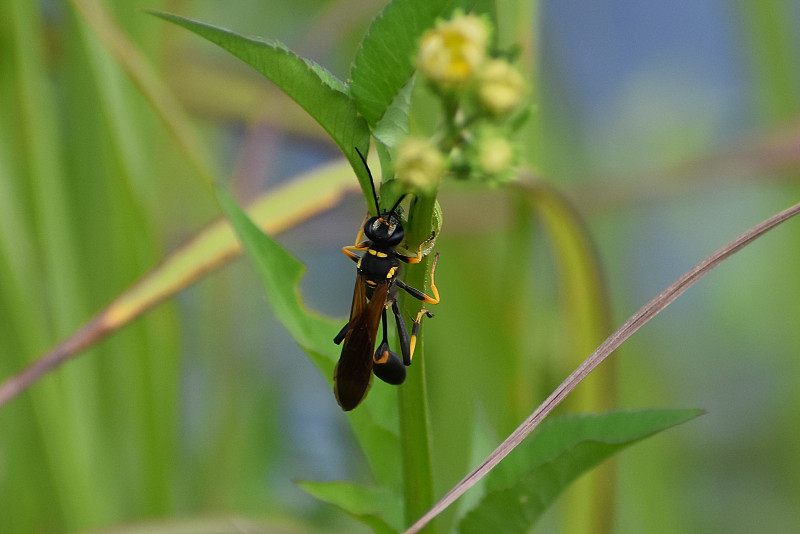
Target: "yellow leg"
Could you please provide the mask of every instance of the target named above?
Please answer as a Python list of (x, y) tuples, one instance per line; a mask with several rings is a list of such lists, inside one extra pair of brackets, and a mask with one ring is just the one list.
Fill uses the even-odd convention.
[(416, 318), (414, 323), (412, 327), (412, 331), (411, 336), (409, 342), (409, 360), (412, 358), (415, 350), (417, 340), (422, 318), (426, 314), (429, 318), (434, 316), (426, 309), (421, 309)]
[(400, 287), (414, 297), (421, 301), (431, 304), (438, 304), (440, 300), (439, 292), (435, 284), (434, 277), (435, 268), (439, 257), (438, 252), (435, 256), (431, 271), (431, 291), (433, 292), (433, 296), (428, 296), (423, 292), (406, 284), (401, 280), (397, 280), (398, 287)]
[(369, 217), (369, 213), (360, 226), (353, 246), (346, 246), (342, 248), (342, 253), (357, 263), (360, 257), (352, 251), (360, 251), (368, 249), (367, 241), (363, 239), (365, 237), (363, 229)]

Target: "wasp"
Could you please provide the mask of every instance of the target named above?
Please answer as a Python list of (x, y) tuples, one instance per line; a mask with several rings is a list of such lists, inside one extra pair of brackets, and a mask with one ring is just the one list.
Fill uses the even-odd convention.
[[(426, 308), (420, 310), (413, 324), (410, 337), (397, 302), (398, 288), (424, 303), (438, 304), (439, 295), (433, 276), (439, 253), (435, 256), (431, 272), (432, 297), (402, 281), (397, 276), (401, 263), (415, 264), (421, 262), (423, 255), (421, 246), (416, 256), (404, 256), (395, 250), (404, 238), (404, 230), (397, 210), (406, 195), (402, 195), (390, 210), (382, 211), (369, 168), (363, 155), (356, 149), (368, 172), (378, 215), (367, 218), (358, 233), (354, 245), (342, 247), (342, 252), (357, 264), (357, 274), (349, 321), (333, 340), (337, 345), (343, 342), (342, 352), (334, 372), (334, 393), (338, 403), (344, 411), (351, 411), (364, 399), (371, 385), (373, 373), (385, 382), (395, 385), (402, 384), (406, 377), (406, 366), (410, 366), (423, 316), (434, 317)], [(390, 350), (388, 340), (387, 312), (390, 308), (395, 318), (402, 357)], [(382, 321), (382, 342), (373, 353), (378, 329)]]

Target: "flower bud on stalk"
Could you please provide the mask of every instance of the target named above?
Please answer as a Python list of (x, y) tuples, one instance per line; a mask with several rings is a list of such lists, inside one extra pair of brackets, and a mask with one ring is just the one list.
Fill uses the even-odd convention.
[(479, 100), (484, 109), (497, 116), (505, 115), (517, 107), (522, 99), (525, 87), (525, 83), (521, 74), (510, 64), (506, 61), (501, 59), (494, 59), (485, 64), (478, 75), (477, 84), (477, 92)]
[(398, 181), (412, 191), (431, 192), (435, 190), (439, 183), (445, 165), (444, 158), (440, 152), (426, 140), (417, 138), (408, 138), (398, 146), (394, 166), (395, 176)]
[(499, 179), (503, 181), (508, 178), (506, 175), (512, 170), (515, 162), (515, 153), (514, 146), (507, 139), (500, 137), (491, 137), (480, 141), (478, 148), (478, 158), (481, 169), (487, 174)]

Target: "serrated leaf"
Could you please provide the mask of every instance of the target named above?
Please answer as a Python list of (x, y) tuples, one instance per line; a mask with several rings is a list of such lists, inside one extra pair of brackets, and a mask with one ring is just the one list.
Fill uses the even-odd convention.
[(367, 525), (379, 534), (396, 534), (399, 530), (402, 520), (402, 502), (400, 496), (387, 488), (371, 488), (343, 481), (323, 482), (316, 482), (302, 481), (297, 484), (308, 493), (318, 499), (338, 507), (356, 519)]
[(634, 443), (665, 429), (687, 421), (702, 414), (703, 410), (643, 410), (634, 412), (610, 412), (606, 414), (570, 416), (556, 419), (543, 425), (535, 435), (518, 446), (487, 478), (487, 492), (482, 501), (461, 520), (458, 531), (462, 534), (473, 534), (491, 532), (526, 533), (546, 509), (566, 487), (581, 475), (609, 457)]
[[(447, 16), (455, 9), (459, 8), (465, 11), (475, 8), (475, 0), (397, 0), (388, 4), (384, 10), (373, 22), (357, 54), (351, 69), (350, 91), (358, 110), (372, 128), (376, 125), (399, 91), (408, 81), (414, 70), (413, 62), (419, 39), (426, 30), (434, 26), (436, 20)], [(482, 8), (485, 3), (481, 2), (478, 8)]]
[(328, 71), (316, 63), (298, 56), (278, 41), (262, 40), (245, 37), (226, 29), (174, 15), (156, 11), (148, 11), (154, 15), (185, 28), (223, 48), (255, 69), (276, 85), (294, 100), (320, 124), (344, 153), (358, 177), (363, 189), (367, 186), (368, 174), (355, 150), (356, 146), (366, 154), (370, 134), (367, 124), (359, 114), (345, 84)]

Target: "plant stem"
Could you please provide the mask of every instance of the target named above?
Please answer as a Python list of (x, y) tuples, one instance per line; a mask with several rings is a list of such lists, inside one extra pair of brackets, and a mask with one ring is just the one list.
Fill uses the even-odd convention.
[[(429, 509), (434, 502), (427, 402), (426, 396), (424, 348), (422, 326), (419, 335), (412, 365), (408, 369), (408, 374), (405, 384), (398, 389), (398, 402), (400, 421), (400, 435), (404, 494), (405, 518), (406, 524), (411, 524)], [(418, 197), (411, 207), (407, 229), (408, 243), (416, 245), (423, 242), (430, 236), (435, 197)], [(405, 270), (405, 282), (412, 286), (429, 291), (429, 280), (427, 280), (432, 258), (429, 254), (418, 264)], [(400, 297), (401, 310), (405, 317), (415, 317), (420, 307), (419, 301), (403, 293)], [(424, 532), (430, 533), (435, 532), (434, 526), (429, 525)]]

